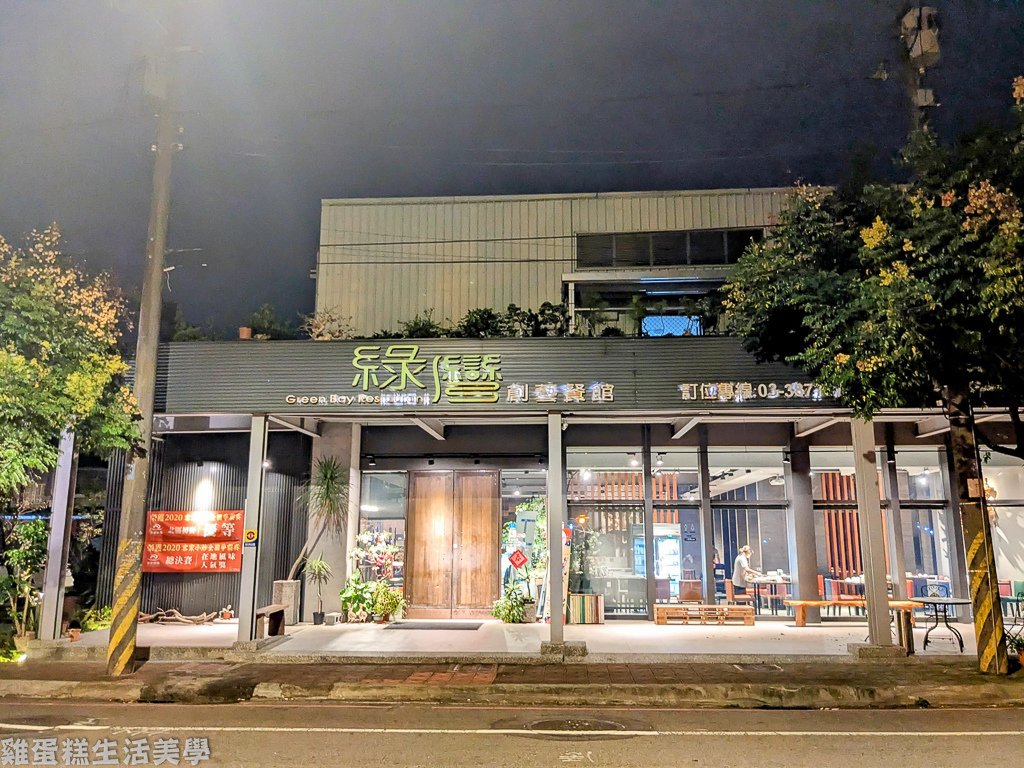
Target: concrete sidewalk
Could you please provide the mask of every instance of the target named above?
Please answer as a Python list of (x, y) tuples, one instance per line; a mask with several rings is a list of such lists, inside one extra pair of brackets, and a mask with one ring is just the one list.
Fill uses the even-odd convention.
[(718, 708), (838, 708), (953, 706), (1024, 706), (1024, 673), (1018, 668), (1008, 677), (998, 678), (979, 675), (972, 662), (908, 660), (896, 662), (757, 664), (486, 664), (480, 663), (286, 664), (202, 662), (147, 662), (132, 676), (115, 680), (107, 678), (102, 663), (36, 662), (0, 665), (0, 697), (97, 700), (136, 702), (211, 703), (321, 699), (360, 702), (498, 703), (508, 705), (713, 707)]

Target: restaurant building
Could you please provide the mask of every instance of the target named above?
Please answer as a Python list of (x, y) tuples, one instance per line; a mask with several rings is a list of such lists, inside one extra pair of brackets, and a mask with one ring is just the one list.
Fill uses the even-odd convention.
[[(938, 409), (886, 410), (870, 424), (859, 422), (802, 373), (780, 364), (756, 364), (736, 338), (716, 334), (715, 319), (692, 308), (724, 280), (746, 243), (763, 237), (785, 202), (785, 189), (509, 197), (323, 201), (315, 308), (347, 318), (357, 339), (331, 341), (248, 341), (168, 344), (161, 348), (153, 480), (143, 610), (172, 605), (190, 613), (237, 605), (240, 641), (253, 639), (255, 608), (270, 602), (311, 528), (299, 491), (316, 457), (333, 456), (349, 468), (349, 511), (345, 537), (324, 537), (315, 553), (333, 564), (334, 578), (322, 589), (326, 611), (338, 610), (338, 591), (360, 563), (349, 557), (361, 532), (381, 532), (400, 549), (389, 577), (404, 593), (409, 618), (452, 619), (487, 616), (506, 583), (520, 582), (551, 618), (551, 640), (560, 641), (565, 603), (571, 621), (651, 620), (657, 603), (729, 601), (732, 565), (743, 544), (753, 548), (752, 566), (776, 578), (757, 606), (764, 617), (785, 614), (784, 599), (859, 594), (907, 597), (936, 584), (952, 595), (967, 596), (964, 549), (943, 416)], [(573, 336), (526, 338), (395, 338), (393, 332), (419, 315), (452, 325), (473, 309), (538, 306), (565, 303)], [(985, 468), (1001, 580), (1024, 582), (1024, 471), (995, 454)], [(308, 620), (316, 599), (307, 584), (301, 615)], [(211, 538), (194, 547), (197, 513)], [(981, 415), (995, 434), (1003, 428), (996, 413)], [(873, 642), (889, 642), (886, 632), (872, 626)]]

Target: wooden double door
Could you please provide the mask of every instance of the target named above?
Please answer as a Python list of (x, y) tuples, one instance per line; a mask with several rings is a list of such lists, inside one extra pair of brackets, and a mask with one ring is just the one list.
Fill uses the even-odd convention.
[(472, 618), (489, 616), (493, 601), (499, 597), (500, 517), (500, 488), (499, 473), (495, 471), (425, 471), (410, 473), (405, 564), (405, 591), (408, 604), (407, 615), (413, 618)]

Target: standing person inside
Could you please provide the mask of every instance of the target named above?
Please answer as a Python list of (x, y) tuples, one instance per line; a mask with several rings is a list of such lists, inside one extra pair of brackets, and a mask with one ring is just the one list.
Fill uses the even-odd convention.
[(734, 594), (738, 595), (747, 593), (747, 588), (749, 583), (749, 579), (763, 576), (760, 572), (754, 569), (750, 565), (750, 559), (752, 555), (752, 550), (749, 545), (742, 545), (734, 562), (734, 568), (732, 577), (733, 589)]

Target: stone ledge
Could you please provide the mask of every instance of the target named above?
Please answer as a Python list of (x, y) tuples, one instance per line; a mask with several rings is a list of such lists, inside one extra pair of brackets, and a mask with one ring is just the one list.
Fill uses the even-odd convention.
[(549, 658), (555, 659), (580, 658), (587, 656), (587, 649), (586, 642), (582, 641), (572, 641), (560, 642), (541, 641), (541, 656), (546, 659)]
[(859, 660), (891, 660), (906, 659), (908, 656), (906, 649), (899, 645), (875, 645), (864, 643), (850, 643), (847, 647), (850, 655)]

